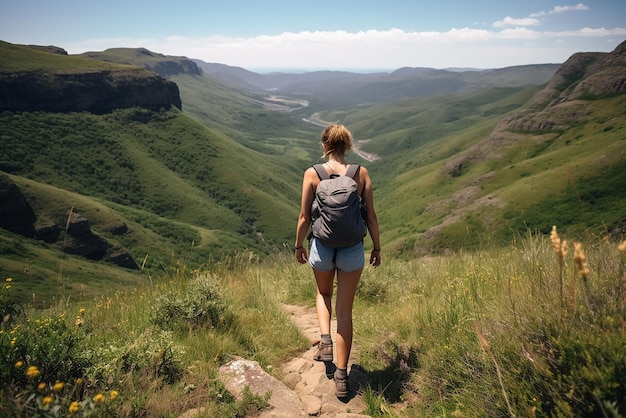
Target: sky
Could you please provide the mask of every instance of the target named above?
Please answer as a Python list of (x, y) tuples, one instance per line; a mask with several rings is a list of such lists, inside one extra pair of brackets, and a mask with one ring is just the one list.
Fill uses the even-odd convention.
[(298, 70), (391, 70), (403, 67), (458, 68), (500, 68), (518, 65), (565, 62), (575, 52), (609, 52), (626, 39), (626, 0), (521, 0), (387, 0), (383, 1), (351, 0), (283, 1), (223, 0), (219, 1), (161, 0), (0, 0), (0, 40), (16, 44), (54, 45), (74, 54), (117, 47), (146, 48), (154, 52), (241, 67), (254, 71), (285, 69)]

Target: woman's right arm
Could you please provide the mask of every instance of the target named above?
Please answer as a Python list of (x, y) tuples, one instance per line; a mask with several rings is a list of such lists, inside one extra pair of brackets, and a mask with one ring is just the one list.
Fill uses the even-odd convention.
[(317, 177), (315, 170), (311, 167), (305, 171), (303, 178), (301, 200), (301, 205), (300, 212), (297, 223), (295, 244), (294, 249), (297, 261), (301, 263), (307, 263), (307, 253), (304, 244), (309, 228), (311, 221), (311, 208), (314, 198), (315, 181)]

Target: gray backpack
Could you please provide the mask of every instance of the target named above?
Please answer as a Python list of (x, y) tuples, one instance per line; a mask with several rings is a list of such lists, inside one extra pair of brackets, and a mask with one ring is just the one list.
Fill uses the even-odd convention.
[(358, 194), (358, 185), (353, 178), (361, 167), (357, 164), (351, 164), (345, 175), (341, 176), (336, 174), (329, 175), (321, 163), (313, 166), (321, 181), (317, 187), (314, 201), (311, 208), (312, 228), (311, 234), (327, 247), (348, 247), (361, 242), (366, 234), (366, 226), (361, 212), (362, 208), (361, 198)]

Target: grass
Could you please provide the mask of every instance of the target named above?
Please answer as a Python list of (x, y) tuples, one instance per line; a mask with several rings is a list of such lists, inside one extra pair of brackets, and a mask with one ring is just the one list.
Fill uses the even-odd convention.
[[(371, 384), (363, 392), (367, 407), (363, 412), (376, 417), (415, 416), (559, 416), (564, 417), (597, 416), (617, 417), (626, 415), (626, 363), (624, 330), (626, 326), (626, 244), (593, 235), (576, 244), (567, 243), (555, 228), (551, 235), (527, 233), (504, 247), (408, 260), (385, 258), (382, 267), (365, 269), (354, 306), (355, 342), (360, 348), (359, 366), (365, 371)], [(55, 305), (42, 310), (12, 301), (14, 293), (26, 283), (6, 277), (0, 301), (6, 319), (0, 337), (3, 400), (0, 409), (6, 415), (47, 411), (52, 416), (66, 416), (71, 406), (96, 415), (163, 417), (201, 407), (213, 415), (241, 416), (266, 407), (266, 397), (249, 393), (238, 401), (223, 388), (216, 371), (219, 365), (235, 355), (257, 361), (268, 371), (280, 379), (280, 365), (310, 346), (280, 308), (281, 303), (313, 306), (315, 290), (310, 269), (294, 262), (290, 253), (279, 251), (264, 261), (248, 251), (222, 259), (210, 269), (191, 270), (182, 262), (174, 263), (164, 275), (142, 285), (76, 302), (69, 289)], [(66, 348), (59, 351), (52, 348), (56, 343)]]
[(145, 76), (146, 72), (140, 68), (127, 65), (108, 63), (95, 59), (80, 57), (69, 57), (65, 55), (50, 53), (30, 48), (25, 48), (21, 46), (0, 41), (0, 46), (2, 53), (0, 56), (0, 74), (4, 73), (23, 72), (32, 72), (44, 69), (48, 72), (58, 74), (97, 71), (116, 71), (139, 76)]

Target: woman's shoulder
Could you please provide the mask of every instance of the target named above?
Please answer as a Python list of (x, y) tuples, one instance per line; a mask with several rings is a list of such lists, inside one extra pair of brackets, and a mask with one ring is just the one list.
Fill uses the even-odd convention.
[(360, 165), (359, 171), (360, 175), (368, 175), (368, 173), (369, 173), (367, 169), (364, 165)]

